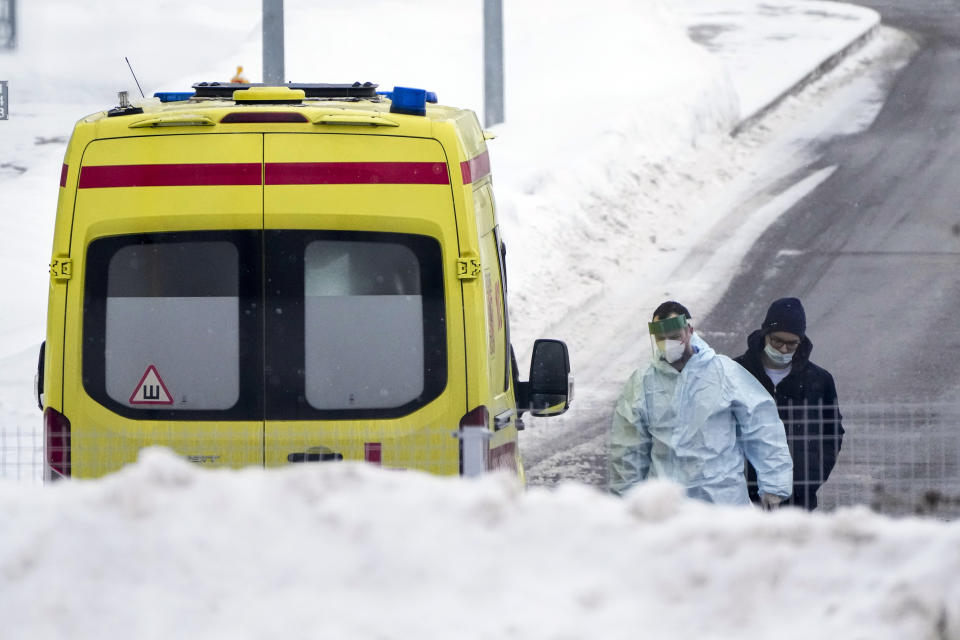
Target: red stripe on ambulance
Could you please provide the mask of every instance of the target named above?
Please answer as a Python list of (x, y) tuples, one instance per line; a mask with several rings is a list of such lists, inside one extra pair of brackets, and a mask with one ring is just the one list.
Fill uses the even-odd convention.
[(336, 162), (320, 163), (266, 163), (265, 168), (265, 184), (272, 186), (286, 185), (339, 184), (426, 184), (443, 185), (450, 184), (445, 162), (367, 162), (345, 163)]
[[(261, 184), (261, 165), (257, 163), (231, 164), (183, 164), (87, 166), (82, 168), (78, 187), (82, 189), (99, 188), (165, 186), (253, 186)], [(449, 177), (444, 162), (372, 162), (367, 163), (266, 163), (265, 168), (265, 184), (273, 186), (287, 185), (338, 184), (404, 184), (449, 185)]]
[(82, 168), (78, 187), (81, 189), (92, 188), (141, 187), (158, 186), (245, 186), (260, 185), (262, 180), (261, 163), (217, 163), (215, 164), (173, 164), (85, 166)]

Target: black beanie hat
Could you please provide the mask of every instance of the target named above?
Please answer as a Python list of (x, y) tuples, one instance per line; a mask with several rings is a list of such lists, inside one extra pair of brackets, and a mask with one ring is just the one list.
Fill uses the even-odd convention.
[(782, 331), (792, 333), (802, 337), (805, 333), (806, 325), (805, 313), (799, 298), (782, 298), (773, 302), (768, 309), (766, 317), (762, 325), (762, 329), (765, 335), (776, 331)]

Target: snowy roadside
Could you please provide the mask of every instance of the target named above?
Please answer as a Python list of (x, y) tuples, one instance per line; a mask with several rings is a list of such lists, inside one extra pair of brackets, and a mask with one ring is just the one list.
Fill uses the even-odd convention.
[[(591, 174), (579, 199), (569, 203), (550, 196), (552, 184), (540, 184), (533, 197), (518, 193), (497, 174), (498, 197), (517, 218), (504, 223), (508, 240), (518, 229), (523, 251), (531, 256), (512, 282), (511, 312), (519, 327), (514, 330), (515, 345), (522, 358), (533, 338), (558, 329), (572, 314), (589, 307), (631, 278), (648, 282), (640, 291), (655, 289), (651, 281), (664, 265), (678, 265), (708, 232), (714, 232), (738, 197), (752, 185), (731, 185), (749, 171), (754, 151), (774, 137), (762, 126), (733, 139), (728, 135), (789, 98), (793, 89), (802, 87), (847, 54), (860, 63), (841, 65), (840, 75), (856, 75), (881, 54), (875, 46), (864, 55), (862, 48), (878, 33), (879, 17), (873, 10), (842, 3), (816, 0), (774, 3), (755, 0), (685, 0), (671, 5), (676, 18), (694, 40), (723, 63), (703, 85), (684, 113), (668, 115), (645, 109), (602, 134), (621, 139), (596, 157), (603, 171), (592, 171), (589, 158), (553, 181), (558, 184), (577, 180), (579, 171)], [(736, 112), (720, 108), (732, 91)], [(556, 335), (574, 341), (591, 332)], [(740, 245), (726, 252), (729, 257), (748, 248)], [(573, 210), (573, 215), (555, 216), (555, 209)], [(699, 315), (706, 315), (710, 307), (698, 303)], [(887, 35), (881, 48), (889, 47), (892, 35)], [(497, 161), (496, 140), (490, 154)], [(724, 197), (724, 206), (710, 205)], [(582, 345), (592, 354), (594, 345)], [(725, 266), (736, 268), (736, 259)]]

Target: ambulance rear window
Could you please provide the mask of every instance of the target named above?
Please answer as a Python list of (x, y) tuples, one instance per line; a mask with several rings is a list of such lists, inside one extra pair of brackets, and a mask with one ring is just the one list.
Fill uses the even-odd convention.
[(420, 287), (420, 265), (411, 248), (393, 243), (317, 240), (307, 245), (304, 255), (305, 287), (305, 388), (307, 402), (316, 409), (378, 408), (400, 406), (417, 398), (424, 390), (423, 302)]
[(241, 395), (241, 355), (242, 333), (251, 332), (251, 321), (244, 322), (241, 310), (241, 291), (257, 283), (241, 283), (241, 279), (249, 280), (249, 269), (242, 268), (241, 251), (249, 251), (248, 247), (225, 234), (160, 234), (117, 237), (96, 241), (90, 246), (85, 303), (84, 383), (93, 397), (122, 413), (146, 411), (221, 415), (237, 406)]
[(379, 418), (406, 415), (438, 396), (447, 385), (446, 340), (441, 251), (439, 243), (431, 237), (397, 233), (276, 230), (266, 232), (266, 310), (267, 419), (296, 419)]
[(105, 371), (107, 395), (115, 401), (133, 406), (165, 406), (171, 409), (227, 409), (237, 401), (239, 391), (238, 258), (236, 248), (228, 242), (172, 242), (160, 244), (127, 246), (117, 251), (110, 260), (107, 277)]

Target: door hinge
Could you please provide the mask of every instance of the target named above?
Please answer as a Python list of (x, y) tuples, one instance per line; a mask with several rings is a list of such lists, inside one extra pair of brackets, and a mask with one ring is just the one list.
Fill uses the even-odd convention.
[(457, 277), (462, 280), (475, 279), (480, 276), (481, 270), (480, 259), (473, 257), (460, 257), (457, 261)]
[(72, 278), (72, 259), (67, 257), (54, 257), (50, 263), (49, 268), (51, 279), (58, 281), (66, 281)]

